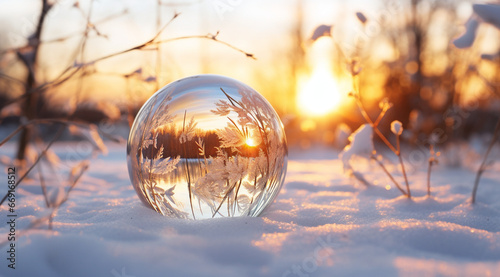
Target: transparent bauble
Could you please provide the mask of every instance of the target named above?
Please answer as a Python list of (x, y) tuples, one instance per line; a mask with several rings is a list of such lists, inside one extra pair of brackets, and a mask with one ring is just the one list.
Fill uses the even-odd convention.
[(173, 217), (197, 219), (217, 217), (250, 216), (257, 216), (275, 199), (284, 181), (287, 165), (287, 146), (283, 126), (278, 116), (270, 104), (257, 92), (248, 86), (231, 78), (215, 75), (198, 75), (176, 81), (159, 90), (143, 105), (136, 118), (131, 129), (127, 145), (127, 157), (129, 174), (134, 187), (142, 202), (161, 214)]

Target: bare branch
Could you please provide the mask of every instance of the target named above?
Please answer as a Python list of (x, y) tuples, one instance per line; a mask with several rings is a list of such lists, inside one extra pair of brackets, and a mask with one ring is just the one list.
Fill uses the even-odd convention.
[(8, 75), (1, 72), (0, 73), (0, 78), (3, 78), (8, 80), (11, 81), (18, 83), (24, 86), (25, 87), (26, 87), (26, 83), (23, 81)]
[[(0, 142), (0, 147), (10, 140), (11, 139), (18, 133), (29, 126), (33, 125), (42, 124), (61, 124), (69, 126), (70, 125), (76, 126), (84, 128), (89, 128), (89, 124), (80, 122), (72, 121), (65, 119), (36, 119), (28, 122), (20, 126)], [(115, 137), (110, 134), (109, 134), (98, 129), (99, 132), (105, 137), (113, 141), (118, 143), (121, 142), (121, 139)]]
[(219, 33), (218, 31), (215, 35), (211, 34), (203, 35), (185, 36), (162, 40), (153, 43), (156, 43), (154, 44), (166, 43), (174, 41), (190, 39), (206, 39), (211, 40), (224, 45), (232, 49), (244, 54), (246, 56), (255, 60), (257, 59), (254, 55), (243, 50), (224, 41), (218, 39), (217, 37)]
[[(14, 191), (18, 186), (28, 175), (31, 171), (40, 161), (45, 155), (54, 142), (59, 138), (62, 133), (64, 129), (63, 127), (60, 127), (56, 134), (51, 141), (47, 144), (46, 148), (42, 151), (35, 161), (25, 173), (19, 178), (14, 186)], [(7, 198), (10, 192), (9, 190), (0, 202), (0, 207), (3, 203)]]
[(377, 159), (376, 157), (372, 156), (371, 155), (371, 159), (376, 161), (377, 163), (383, 170), (386, 174), (396, 186), (401, 192), (403, 195), (407, 196), (408, 194), (408, 193), (404, 191), (400, 185), (394, 178), (392, 175), (387, 169), (382, 162)]

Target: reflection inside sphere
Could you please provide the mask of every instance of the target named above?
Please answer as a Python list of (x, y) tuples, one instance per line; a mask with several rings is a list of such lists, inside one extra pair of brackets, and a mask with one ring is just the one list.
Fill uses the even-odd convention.
[(273, 201), (282, 186), (286, 172), (287, 160), (287, 149), (285, 135), (281, 121), (269, 103), (253, 89), (242, 83), (230, 78), (214, 75), (200, 75), (179, 80), (168, 85), (152, 96), (140, 110), (131, 129), (127, 146), (127, 155), (130, 178), (136, 191), (143, 202), (161, 214), (181, 218), (199, 219), (226, 216), (257, 216)]

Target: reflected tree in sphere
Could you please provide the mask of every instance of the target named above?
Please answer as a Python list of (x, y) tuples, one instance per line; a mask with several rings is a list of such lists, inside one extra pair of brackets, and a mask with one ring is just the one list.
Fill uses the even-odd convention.
[(271, 105), (257, 92), (248, 86), (231, 78), (215, 75), (198, 75), (176, 81), (162, 88), (149, 99), (140, 110), (132, 126), (127, 145), (127, 155), (129, 174), (134, 187), (142, 202), (161, 214), (172, 217), (197, 219), (217, 217), (250, 216), (258, 216), (276, 197), (284, 181), (287, 165), (287, 147), (283, 125)]

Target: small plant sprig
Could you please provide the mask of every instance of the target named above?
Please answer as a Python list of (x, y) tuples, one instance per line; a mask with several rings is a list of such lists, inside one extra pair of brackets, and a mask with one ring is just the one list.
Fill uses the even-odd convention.
[(406, 187), (406, 191), (403, 190), (400, 185), (384, 165), (382, 161), (375, 156), (376, 152), (374, 151), (371, 158), (377, 162), (400, 191), (409, 198), (411, 198), (411, 193), (403, 159), (401, 155), (400, 141), (400, 137), (403, 131), (403, 127), (401, 121), (393, 121), (391, 125), (391, 130), (396, 136), (396, 147), (393, 146), (385, 136), (378, 128), (381, 121), (387, 112), (393, 105), (386, 99), (380, 102), (379, 106), (381, 110), (375, 121), (370, 118), (362, 102), (360, 94), (358, 74), (362, 71), (356, 60), (352, 60), (349, 65), (349, 69), (353, 80), (353, 91), (349, 95), (354, 98), (362, 116), (365, 120), (373, 129), (373, 131), (398, 158), (400, 163), (402, 173), (404, 177)]
[[(392, 129), (397, 138), (397, 145), (395, 148), (384, 135), (379, 131), (378, 126), (388, 110), (392, 107), (392, 104), (385, 100), (380, 103), (381, 110), (375, 121), (372, 120), (368, 114), (362, 103), (360, 90), (359, 87), (359, 74), (361, 73), (362, 69), (359, 62), (359, 50), (362, 45), (357, 45), (356, 50), (352, 56), (355, 58), (349, 59), (338, 42), (334, 41), (335, 45), (337, 49), (347, 61), (347, 67), (349, 72), (352, 77), (353, 91), (349, 93), (349, 96), (354, 97), (361, 114), (365, 120), (372, 128), (379, 138), (390, 148), (393, 153), (397, 155), (401, 166), (401, 170), (405, 180), (406, 188), (405, 192), (399, 184), (383, 164), (382, 160), (378, 158), (375, 151), (371, 154), (371, 159), (375, 160), (389, 177), (400, 191), (409, 198), (411, 198), (411, 193), (407, 176), (403, 160), (401, 155), (400, 142), (400, 135), (402, 134), (403, 128), (401, 122), (397, 121), (393, 122), (393, 127)], [(312, 37), (312, 41), (324, 35), (331, 35), (331, 26), (320, 25), (315, 31)], [(363, 26), (366, 27), (367, 18), (362, 13), (358, 12), (356, 16)], [(360, 173), (352, 175), (366, 185), (368, 184), (364, 178), (360, 178)], [(350, 150), (347, 146), (344, 151)]]
[(401, 122), (396, 120), (391, 123), (391, 129), (392, 133), (396, 135), (397, 146), (396, 147), (396, 152), (394, 152), (398, 157), (401, 167), (402, 173), (404, 177), (405, 182), (407, 191), (407, 197), (411, 199), (411, 193), (407, 176), (403, 160), (401, 154), (400, 141), (400, 137), (403, 131), (403, 127)]

